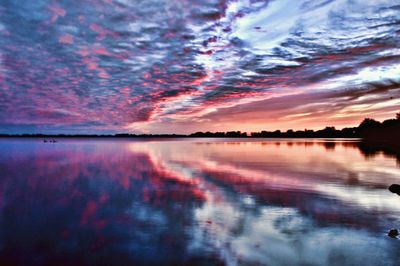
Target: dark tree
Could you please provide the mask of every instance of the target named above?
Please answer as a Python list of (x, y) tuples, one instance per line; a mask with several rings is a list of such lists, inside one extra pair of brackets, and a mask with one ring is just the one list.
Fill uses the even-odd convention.
[(380, 122), (377, 121), (373, 119), (369, 118), (365, 118), (361, 123), (358, 128), (362, 130), (363, 129), (376, 128), (380, 126)]

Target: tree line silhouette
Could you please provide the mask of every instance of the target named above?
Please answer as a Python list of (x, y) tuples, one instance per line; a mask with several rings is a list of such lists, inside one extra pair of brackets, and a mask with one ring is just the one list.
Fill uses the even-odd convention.
[(186, 137), (205, 138), (209, 137), (216, 138), (362, 138), (366, 141), (373, 142), (400, 143), (400, 113), (397, 113), (395, 119), (390, 119), (380, 122), (370, 118), (366, 118), (356, 127), (348, 127), (341, 129), (337, 129), (334, 127), (328, 126), (320, 130), (295, 130), (290, 129), (286, 131), (277, 130), (273, 131), (265, 131), (248, 133), (239, 131), (215, 132), (198, 132), (187, 135), (181, 134), (134, 134), (126, 133), (102, 135), (100, 134), (19, 134), (0, 134), (0, 137), (38, 137), (45, 138), (68, 137), (85, 138), (90, 137), (113, 138), (127, 138), (131, 137), (140, 138), (167, 138)]

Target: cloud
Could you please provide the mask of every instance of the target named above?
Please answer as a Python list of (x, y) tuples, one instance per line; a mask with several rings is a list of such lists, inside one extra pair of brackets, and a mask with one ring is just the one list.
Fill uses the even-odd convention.
[[(360, 103), (344, 99), (361, 94), (377, 104), (382, 100), (378, 116), (384, 118), (390, 117), (398, 106), (397, 101), (385, 101), (385, 89), (370, 90), (376, 84), (389, 84), (396, 81), (400, 62), (399, 6), (392, 1), (376, 1), (372, 4), (367, 1), (298, 1), (294, 4), (290, 1), (211, 0), (203, 1), (170, 0), (128, 1), (123, 0), (103, 1), (84, 0), (73, 6), (66, 1), (10, 1), (0, 3), (0, 111), (0, 125), (14, 125), (13, 129), (27, 125), (47, 126), (43, 130), (81, 130), (81, 124), (88, 125), (88, 130), (128, 130), (137, 131), (145, 129), (155, 133), (165, 130), (169, 124), (177, 125), (174, 129), (177, 133), (189, 130), (206, 130), (209, 125), (225, 130), (236, 127), (226, 114), (248, 109), (249, 123), (253, 129), (265, 126), (268, 119), (251, 119), (252, 105), (255, 109), (253, 117), (257, 116), (258, 102), (267, 101), (269, 107), (260, 107), (263, 115), (280, 121), (299, 113), (309, 113), (308, 109), (314, 109), (314, 120), (337, 115), (338, 111), (351, 109), (351, 105)], [(353, 108), (354, 115), (345, 122), (351, 123), (377, 109)], [(279, 101), (290, 98), (291, 106)], [(312, 106), (300, 110), (292, 106)], [(286, 123), (274, 123), (278, 127), (285, 127)], [(298, 120), (308, 126), (310, 121)], [(102, 126), (91, 127), (93, 123)]]

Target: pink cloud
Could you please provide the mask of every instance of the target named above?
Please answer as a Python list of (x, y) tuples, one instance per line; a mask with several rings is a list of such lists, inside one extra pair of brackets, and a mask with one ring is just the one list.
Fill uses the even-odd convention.
[(92, 48), (92, 52), (99, 55), (111, 56), (112, 54), (108, 51), (107, 50), (107, 49), (100, 45), (96, 45)]
[(56, 22), (59, 17), (64, 17), (66, 14), (66, 10), (58, 6), (51, 6), (48, 8), (52, 11), (53, 15), (51, 19), (52, 24), (53, 23)]
[(74, 37), (72, 35), (68, 34), (65, 34), (59, 37), (59, 42), (65, 44), (73, 44), (74, 42)]

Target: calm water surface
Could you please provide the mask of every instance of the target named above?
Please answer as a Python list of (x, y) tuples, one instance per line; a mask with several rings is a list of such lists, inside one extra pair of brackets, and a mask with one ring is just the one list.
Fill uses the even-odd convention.
[(371, 154), (359, 148), (357, 142), (338, 140), (282, 140), (260, 139), (255, 140), (213, 139), (133, 140), (121, 139), (60, 139), (58, 143), (44, 143), (38, 139), (0, 139), (0, 264), (33, 265), (301, 265), (400, 265), (400, 241), (386, 236), (388, 229), (400, 226), (400, 197), (386, 190), (391, 183), (400, 183), (400, 168), (397, 159), (380, 153)]

